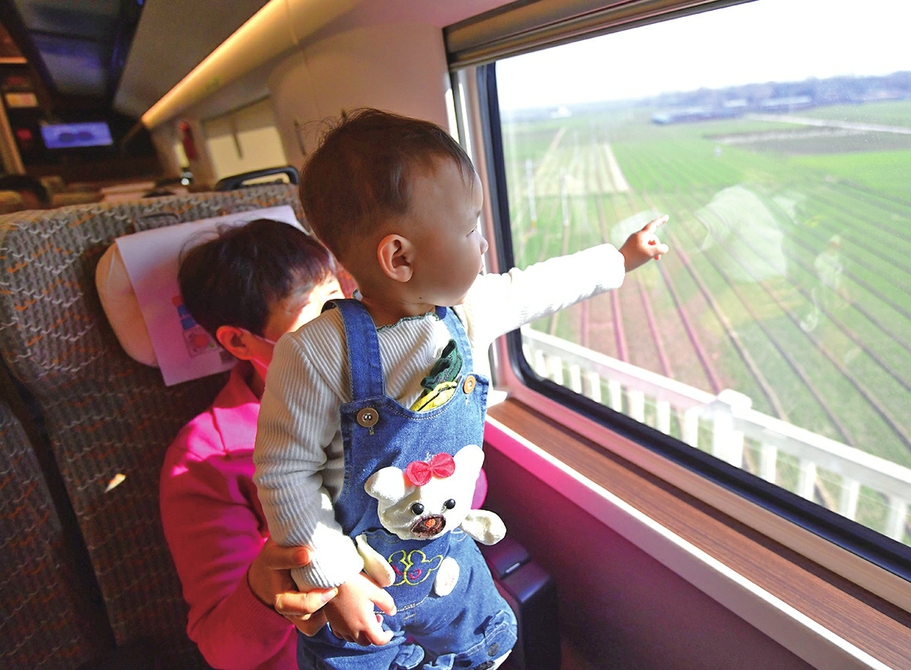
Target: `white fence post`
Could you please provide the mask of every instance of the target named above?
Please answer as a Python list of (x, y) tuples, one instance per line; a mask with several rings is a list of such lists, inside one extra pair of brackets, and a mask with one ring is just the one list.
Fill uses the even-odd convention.
[(886, 525), (886, 534), (893, 539), (902, 542), (904, 534), (906, 518), (908, 513), (908, 501), (892, 495), (889, 500), (889, 512)]
[(645, 423), (645, 414), (644, 410), (645, 404), (645, 395), (641, 390), (633, 389), (629, 389), (627, 393), (629, 401), (629, 416), (640, 423)]
[(549, 364), (550, 376), (553, 382), (559, 385), (564, 385), (563, 360), (556, 356), (549, 356)]
[(581, 369), (579, 365), (571, 362), (569, 366), (570, 389), (577, 393), (581, 394), (583, 391)]
[(778, 451), (777, 447), (771, 444), (763, 443), (760, 448), (760, 455), (759, 476), (763, 479), (771, 483), (775, 483), (777, 476), (777, 461)]
[(588, 371), (583, 375), (587, 384), (586, 395), (596, 402), (600, 403), (602, 402), (601, 381), (601, 377), (596, 371)]
[(851, 520), (855, 520), (858, 506), (861, 483), (857, 480), (843, 476), (842, 492), (839, 501), (839, 514)]
[(703, 411), (703, 407), (695, 406), (683, 412), (683, 426), (682, 437), (684, 442), (695, 448), (699, 447), (699, 421)]
[(710, 407), (713, 424), (712, 454), (736, 467), (742, 467), (743, 457), (744, 438), (743, 433), (734, 429), (734, 421), (735, 417), (750, 409), (752, 402), (748, 396), (729, 389), (720, 392)]
[(619, 381), (611, 379), (608, 383), (609, 407), (615, 411), (622, 412), (622, 388)]
[(658, 400), (656, 403), (656, 409), (657, 415), (656, 428), (661, 432), (669, 436), (671, 429), (671, 410), (669, 401), (665, 400)]
[(799, 462), (799, 473), (796, 493), (807, 500), (813, 501), (815, 496), (815, 488), (817, 469), (816, 463), (812, 461), (801, 459)]

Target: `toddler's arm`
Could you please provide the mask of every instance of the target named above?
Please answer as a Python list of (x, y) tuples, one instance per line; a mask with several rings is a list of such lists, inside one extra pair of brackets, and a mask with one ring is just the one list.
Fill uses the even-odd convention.
[(281, 546), (306, 546), (311, 548), (311, 564), (291, 572), (300, 590), (336, 587), (363, 570), (363, 563), (352, 540), (345, 535), (336, 521), (331, 494), (324, 486), (323, 477), (327, 461), (327, 445), (331, 444), (338, 428), (339, 397), (316, 371), (309, 355), (318, 355), (291, 337), (283, 337), (275, 348), (260, 411), (254, 454), (256, 469), (254, 479), (272, 539)]
[(470, 289), (463, 304), (456, 308), (466, 325), (473, 350), (486, 352), (486, 347), (498, 337), (537, 319), (545, 317), (580, 301), (619, 287), (623, 282), (625, 274), (649, 260), (667, 252), (668, 248), (658, 240), (654, 230), (668, 219), (665, 215), (650, 222), (641, 230), (630, 236), (620, 250), (609, 244), (602, 244), (565, 256), (556, 257), (534, 264), (523, 270), (515, 268), (506, 273), (481, 275)]

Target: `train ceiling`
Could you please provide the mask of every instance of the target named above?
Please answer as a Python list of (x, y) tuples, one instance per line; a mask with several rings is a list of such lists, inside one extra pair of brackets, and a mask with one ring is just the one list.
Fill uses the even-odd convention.
[(55, 112), (85, 108), (114, 109), (136, 118), (175, 85), (217, 46), (265, 4), (268, 0), (232, 0), (221, 2), (206, 0), (0, 0), (0, 22), (41, 79)]
[[(110, 110), (138, 119), (208, 55), (270, 0), (0, 0), (0, 23), (39, 76), (47, 92), (52, 112), (62, 114), (75, 109)], [(347, 0), (348, 10), (338, 23), (347, 25), (371, 23), (421, 21), (443, 27), (508, 3), (510, 0)], [(248, 102), (265, 94), (265, 82), (258, 78), (250, 91), (236, 91), (235, 102)], [(341, 0), (283, 0), (294, 6), (306, 2), (305, 11), (318, 11), (320, 6)]]

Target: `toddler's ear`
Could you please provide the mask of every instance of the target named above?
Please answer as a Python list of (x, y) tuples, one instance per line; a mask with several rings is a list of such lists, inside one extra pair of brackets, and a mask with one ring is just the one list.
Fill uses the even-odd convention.
[(377, 258), (382, 271), (392, 279), (403, 283), (409, 281), (412, 275), (412, 266), (411, 262), (413, 248), (408, 239), (397, 234), (389, 234), (380, 241), (377, 250)]

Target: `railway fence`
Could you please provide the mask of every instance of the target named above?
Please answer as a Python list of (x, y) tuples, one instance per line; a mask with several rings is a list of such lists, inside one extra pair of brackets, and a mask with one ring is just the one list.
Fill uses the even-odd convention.
[[(524, 354), (536, 373), (688, 444), (860, 523), (871, 525), (867, 519), (872, 516), (884, 516), (875, 529), (897, 541), (910, 545), (907, 521), (911, 496), (911, 469), (905, 467), (755, 410), (749, 397), (729, 388), (713, 394), (527, 327), (522, 330)], [(878, 504), (886, 508), (883, 515), (872, 515), (863, 508)], [(786, 475), (795, 470), (796, 476)]]

